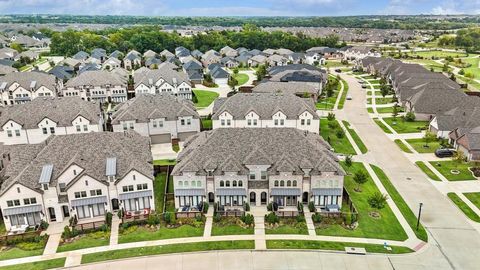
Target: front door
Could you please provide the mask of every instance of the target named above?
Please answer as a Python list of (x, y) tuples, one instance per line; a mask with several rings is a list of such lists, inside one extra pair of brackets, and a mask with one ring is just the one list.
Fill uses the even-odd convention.
[(55, 222), (56, 221), (56, 217), (55, 210), (53, 207), (49, 207), (51, 208), (48, 208), (49, 216), (50, 216), (50, 220), (51, 222)]
[(302, 196), (302, 200), (303, 204), (307, 204), (308, 202), (308, 192), (304, 192)]
[(64, 205), (65, 206), (62, 206), (63, 215), (65, 218), (70, 216), (69, 211), (69, 210), (68, 206)]
[(112, 207), (113, 211), (119, 210), (119, 203), (118, 199), (114, 198), (113, 200), (112, 198)]
[(256, 203), (256, 194), (255, 192), (251, 192), (250, 195), (250, 203), (251, 205), (255, 205)]
[(212, 203), (214, 202), (214, 194), (215, 193), (211, 192), (208, 194), (209, 202)]
[(267, 194), (266, 192), (262, 192), (261, 195), (261, 204), (264, 205), (267, 203)]

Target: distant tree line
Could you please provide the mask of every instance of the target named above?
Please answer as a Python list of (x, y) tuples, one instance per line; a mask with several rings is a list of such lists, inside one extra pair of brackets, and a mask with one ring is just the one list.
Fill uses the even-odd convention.
[(453, 46), (465, 49), (469, 52), (473, 52), (480, 51), (480, 28), (470, 28), (468, 29), (457, 30), (456, 35), (446, 35), (439, 38), (438, 43), (441, 46)]
[(210, 31), (205, 34), (199, 34), (188, 37), (183, 37), (175, 32), (169, 33), (161, 31), (161, 27), (157, 26), (139, 26), (117, 29), (113, 28), (99, 31), (83, 30), (84, 31), (69, 30), (62, 32), (48, 33), (51, 37), (51, 54), (70, 56), (81, 50), (88, 52), (95, 48), (103, 48), (110, 52), (116, 50), (124, 52), (134, 49), (142, 53), (150, 49), (159, 52), (165, 49), (173, 52), (176, 47), (183, 46), (191, 50), (197, 49), (204, 52), (211, 49), (218, 50), (227, 45), (233, 48), (244, 47), (250, 49), (256, 49), (263, 50), (267, 48), (285, 48), (295, 51), (304, 51), (315, 46), (340, 47), (346, 45), (339, 42), (339, 37), (335, 35), (330, 35), (323, 38), (318, 38), (308, 37), (303, 34), (294, 34), (282, 31), (266, 32), (251, 24), (248, 24), (244, 26), (242, 31)]
[(5, 15), (0, 18), (0, 23), (80, 23), (89, 24), (146, 25), (170, 25), (185, 26), (189, 25), (196, 26), (241, 26), (248, 23), (254, 24), (260, 27), (338, 27), (361, 28), (394, 29), (421, 29), (442, 30), (463, 28), (480, 23), (480, 16), (449, 17), (423, 16), (425, 15), (409, 16), (358, 16), (336, 17), (176, 17), (132, 16), (112, 16), (108, 15), (104, 16), (70, 15)]

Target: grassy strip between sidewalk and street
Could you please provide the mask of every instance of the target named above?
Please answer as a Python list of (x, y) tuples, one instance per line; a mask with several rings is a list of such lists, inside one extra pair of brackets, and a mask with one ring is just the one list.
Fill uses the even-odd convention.
[(384, 132), (388, 134), (392, 134), (393, 133), (389, 130), (391, 129), (386, 128), (388, 127), (384, 125), (381, 121), (382, 120), (376, 119), (374, 119), (374, 121)]
[(431, 179), (435, 181), (441, 181), (441, 180), (431, 169), (427, 167), (423, 161), (416, 161), (415, 164)]
[(468, 199), (479, 209), (480, 209), (480, 192), (470, 192), (468, 193), (463, 193), (464, 196)]
[(399, 139), (395, 139), (394, 141), (395, 143), (403, 152), (408, 153), (412, 153), (412, 151), (408, 148), (406, 144), (404, 143)]
[(367, 148), (361, 139), (353, 128), (351, 128), (350, 123), (346, 122), (348, 121), (343, 120), (342, 123), (345, 125), (346, 129), (349, 133), (360, 150), (362, 154), (363, 154), (367, 153), (368, 149)]
[(425, 139), (421, 138), (414, 138), (412, 139), (406, 139), (406, 142), (412, 146), (418, 153), (433, 153), (439, 148), (441, 148), (440, 140), (436, 140), (428, 143), (428, 144), (425, 143)]
[(189, 252), (219, 250), (254, 249), (255, 247), (254, 241), (248, 240), (242, 240), (238, 241), (218, 241), (206, 242), (190, 243), (172, 244), (166, 245), (124, 249), (93, 253), (83, 255), (81, 263), (83, 264), (97, 262), (120, 259), (135, 257), (156, 255), (165, 254)]
[(417, 231), (416, 226), (417, 218), (413, 212), (410, 208), (406, 203), (400, 194), (391, 182), (382, 169), (372, 164), (371, 166), (377, 176), (380, 180), (387, 191), (390, 197), (394, 202), (416, 235), (418, 239), (427, 242), (428, 238), (427, 232), (424, 228), (421, 223)]
[(338, 109), (343, 109), (347, 94), (348, 94), (349, 86), (347, 82), (343, 79), (341, 79), (341, 83), (342, 82), (344, 86), (342, 94), (340, 98), (339, 104), (338, 105)]
[(64, 267), (65, 262), (66, 258), (60, 258), (56, 259), (48, 260), (34, 262), (30, 263), (19, 264), (7, 266), (0, 267), (1, 270), (43, 270), (56, 268), (60, 268)]
[(384, 121), (398, 133), (418, 133), (426, 129), (427, 124), (428, 126), (428, 121), (411, 121), (413, 122), (406, 121), (401, 118), (397, 117), (395, 120), (392, 116), (388, 118), (383, 118)]
[(447, 195), (467, 217), (476, 222), (480, 222), (480, 218), (464, 201), (456, 194), (452, 192), (451, 192), (447, 194)]
[(316, 241), (312, 240), (266, 240), (267, 249), (299, 249), (322, 250), (329, 250), (344, 251), (346, 247), (350, 247), (365, 248), (367, 252), (372, 253), (382, 253), (399, 254), (410, 253), (414, 251), (407, 247), (395, 246), (389, 246), (392, 250), (387, 250), (383, 245), (373, 244), (352, 243), (344, 242)]

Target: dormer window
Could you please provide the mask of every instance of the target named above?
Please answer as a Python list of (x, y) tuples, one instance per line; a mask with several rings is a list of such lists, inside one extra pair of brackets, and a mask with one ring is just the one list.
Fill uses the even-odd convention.
[(77, 175), (76, 169), (74, 169), (73, 172), (74, 175)]

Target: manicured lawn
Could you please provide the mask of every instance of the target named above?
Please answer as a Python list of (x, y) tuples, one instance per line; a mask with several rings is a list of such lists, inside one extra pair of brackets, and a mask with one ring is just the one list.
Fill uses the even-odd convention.
[[(394, 240), (404, 241), (408, 237), (394, 214), (388, 205), (379, 210), (371, 208), (368, 202), (368, 198), (376, 192), (380, 192), (377, 187), (366, 170), (362, 163), (354, 162), (351, 167), (347, 167), (342, 161), (342, 166), (350, 175), (346, 175), (344, 179), (344, 186), (350, 195), (350, 197), (357, 210), (359, 215), (358, 222), (358, 227), (354, 230), (350, 230), (345, 228), (340, 225), (328, 225), (325, 227), (316, 228), (317, 235), (356, 237), (372, 238)], [(353, 179), (353, 175), (359, 171), (363, 171), (368, 177), (368, 181), (361, 186), (362, 192), (357, 192), (354, 190), (357, 186)], [(374, 211), (380, 213), (380, 218), (375, 218), (368, 215)]]
[(133, 226), (127, 229), (122, 233), (119, 234), (118, 243), (125, 243), (143, 241), (155, 240), (175, 238), (179, 238), (201, 236), (203, 236), (204, 226), (199, 227), (195, 227), (188, 225), (183, 225), (177, 228), (167, 228), (162, 224), (159, 230), (152, 231), (143, 226)]
[(406, 220), (419, 239), (423, 241), (427, 242), (428, 238), (427, 232), (424, 227), (420, 224), (418, 231), (416, 229), (417, 217), (406, 203), (402, 197), (386, 175), (381, 168), (374, 165), (370, 165), (378, 177), (387, 191), (390, 197), (395, 203)]
[(480, 192), (472, 192), (470, 193), (463, 193), (463, 195), (467, 197), (479, 210), (480, 208)]
[(355, 151), (345, 135), (341, 138), (336, 137), (336, 130), (340, 129), (340, 127), (336, 119), (331, 122), (336, 122), (337, 126), (337, 128), (336, 129), (332, 129), (328, 126), (328, 122), (329, 122), (326, 118), (322, 118), (320, 121), (320, 134), (323, 138), (325, 141), (329, 142), (332, 147), (336, 153), (355, 155)]
[(27, 250), (21, 249), (17, 247), (14, 247), (7, 250), (0, 252), (0, 260), (7, 260), (17, 258), (27, 257), (41, 255), (43, 254), (44, 248), (35, 249), (31, 250)]
[(425, 140), (422, 138), (417, 138), (415, 139), (406, 139), (407, 142), (419, 153), (434, 153), (436, 149), (440, 148), (441, 146), (439, 140), (431, 142), (428, 143), (428, 147), (425, 147)]
[(445, 58), (449, 56), (453, 57), (454, 58), (464, 57), (467, 56), (465, 53), (459, 52), (437, 51), (433, 50), (434, 51), (422, 51), (410, 53), (407, 53), (412, 56), (422, 56), (420, 57), (431, 59), (432, 57), (441, 58)]
[(429, 178), (435, 181), (441, 181), (437, 175), (427, 167), (423, 161), (418, 161), (414, 163), (429, 177)]
[(415, 121), (411, 122), (405, 121), (401, 118), (397, 117), (395, 121), (392, 116), (389, 118), (383, 118), (384, 121), (398, 133), (417, 133), (426, 128), (428, 121)]
[[(338, 97), (339, 92), (341, 88), (341, 84), (339, 82), (337, 89), (336, 89), (333, 91), (333, 95), (330, 97), (322, 97), (322, 100), (316, 103), (316, 106), (318, 110), (331, 110), (333, 109), (335, 104)], [(334, 79), (336, 79), (336, 77), (332, 76), (330, 76), (329, 80)]]
[(343, 82), (344, 88), (338, 105), (338, 109), (343, 109), (346, 99), (347, 93), (348, 95), (349, 86), (347, 82), (345, 80), (341, 79), (342, 84)]
[[(391, 107), (377, 107), (377, 112), (380, 113), (393, 113), (393, 106)], [(400, 112), (404, 112), (404, 108), (399, 106), (397, 108), (398, 113), (399, 112), (400, 114)]]
[(386, 250), (383, 245), (371, 244), (340, 242), (317, 241), (309, 240), (267, 240), (266, 244), (268, 249), (302, 249), (323, 250), (327, 250), (344, 251), (346, 247), (352, 247), (365, 248), (367, 252), (372, 253), (383, 253), (400, 254), (413, 252), (414, 251), (406, 247), (394, 246), (389, 246), (393, 249), (390, 251)]
[(64, 267), (65, 262), (66, 258), (59, 258), (57, 259), (47, 260), (36, 262), (20, 264), (13, 265), (0, 267), (0, 269), (5, 270), (43, 270), (56, 268), (60, 268)]
[(213, 236), (226, 235), (249, 235), (254, 234), (254, 227), (244, 228), (239, 225), (233, 224), (222, 226), (218, 225), (220, 224), (213, 223), (211, 235)]
[(368, 109), (367, 107), (367, 112), (370, 113), (374, 113), (373, 108), (369, 107)]
[(213, 126), (212, 121), (211, 119), (201, 119), (201, 122), (203, 130), (211, 130)]
[(392, 132), (382, 123), (384, 122), (382, 122), (378, 119), (374, 119), (374, 121), (384, 132), (388, 134), (392, 134)]
[(296, 222), (296, 218), (280, 218), (280, 226), (279, 226), (275, 228), (265, 228), (265, 234), (297, 234), (308, 235), (308, 230), (307, 226), (305, 222)]
[(376, 77), (372, 75), (368, 75), (366, 76), (362, 76), (363, 79), (367, 80), (371, 80), (376, 79)]
[(447, 195), (467, 217), (476, 222), (480, 222), (480, 217), (455, 193), (451, 192), (452, 193), (448, 193)]
[[(471, 167), (471, 164), (465, 162), (461, 164), (459, 164), (451, 160), (447, 161), (431, 161), (430, 163), (444, 176), (450, 181), (474, 180), (476, 180), (472, 173), (468, 168)], [(450, 171), (453, 170), (457, 170), (461, 173), (457, 174), (454, 174)]]
[(155, 160), (153, 161), (153, 165), (167, 166), (168, 165), (174, 165), (176, 164), (176, 160), (174, 159), (165, 159), (161, 160)]
[(217, 93), (212, 91), (202, 90), (196, 90), (194, 89), (193, 91), (196, 97), (198, 102), (196, 103), (195, 104), (196, 107), (201, 108), (207, 107), (220, 95)]
[(62, 252), (75, 250), (93, 247), (109, 245), (110, 236), (110, 232), (108, 231), (109, 232), (97, 231), (99, 232), (89, 233), (84, 235), (80, 238), (70, 243), (62, 244), (58, 246), (57, 252)]
[(154, 183), (153, 182), (155, 201), (155, 210), (156, 208), (158, 212), (163, 212), (164, 204), (165, 190), (166, 182), (166, 177), (167, 177), (166, 173), (160, 173), (156, 175)]
[(340, 61), (329, 60), (327, 61), (326, 62), (324, 66), (327, 68), (336, 67), (346, 67), (350, 65), (345, 65), (340, 62)]
[(412, 151), (399, 139), (395, 139), (394, 141), (400, 149), (404, 152), (408, 153), (412, 153)]
[(379, 84), (380, 82), (380, 80), (376, 79), (372, 80), (369, 80), (369, 83), (372, 84)]
[(235, 75), (232, 76), (237, 80), (238, 84), (238, 86), (244, 85), (244, 84), (248, 82), (249, 78), (249, 76), (247, 74), (243, 73), (239, 73)]
[(191, 243), (173, 244), (160, 246), (156, 246), (136, 248), (125, 249), (94, 253), (83, 255), (81, 263), (83, 264), (97, 262), (119, 259), (126, 258), (155, 255), (164, 254), (188, 252), (218, 250), (230, 250), (253, 249), (255, 248), (254, 241), (246, 240), (242, 240), (240, 241), (217, 241), (207, 242)]
[(471, 64), (471, 66), (467, 68), (463, 68), (466, 73), (469, 72), (474, 75), (475, 80), (476, 79), (480, 79), (480, 70), (479, 66), (480, 58), (476, 57), (477, 58), (463, 58), (462, 60), (463, 62)]
[[(385, 98), (381, 97), (377, 97), (375, 101), (376, 104), (379, 105), (393, 103), (392, 98), (387, 97)], [(370, 97), (371, 98), (367, 98), (367, 102), (368, 104), (372, 104), (372, 98)]]
[(344, 120), (342, 121), (350, 135), (351, 135), (356, 144), (360, 150), (362, 154), (365, 154), (368, 150), (364, 143), (363, 142), (354, 129), (351, 128), (349, 123), (346, 121)]

